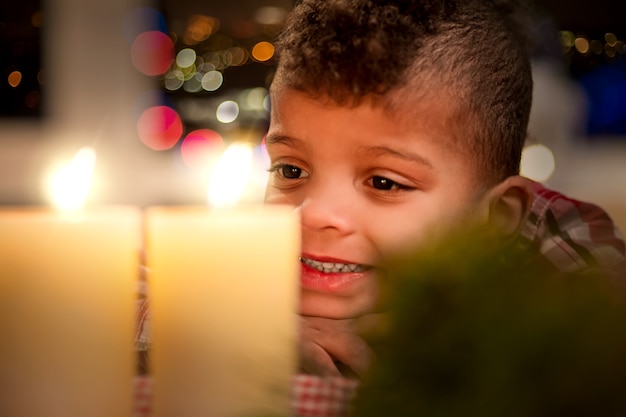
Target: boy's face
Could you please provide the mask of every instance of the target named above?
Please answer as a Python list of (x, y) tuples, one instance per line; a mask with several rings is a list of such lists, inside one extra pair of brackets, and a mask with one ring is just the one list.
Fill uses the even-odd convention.
[(313, 99), (303, 93), (284, 88), (273, 92), (271, 122), (266, 142), (271, 161), (271, 173), (266, 193), (266, 203), (289, 203), (299, 208), (302, 221), (302, 266), (300, 314), (333, 318), (349, 318), (372, 312), (379, 308), (379, 289), (376, 270), (380, 257), (404, 244), (419, 244), (448, 229), (461, 219), (478, 211), (479, 202), (475, 168), (469, 157), (455, 149), (452, 131), (447, 132), (444, 123), (447, 108), (442, 99), (405, 106), (411, 117), (395, 118), (379, 106), (366, 102), (356, 107), (341, 107)]

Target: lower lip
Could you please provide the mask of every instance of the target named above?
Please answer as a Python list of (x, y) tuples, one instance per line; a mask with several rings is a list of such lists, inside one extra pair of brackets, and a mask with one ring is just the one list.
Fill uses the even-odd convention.
[(368, 272), (334, 273), (325, 273), (309, 266), (305, 264), (302, 264), (301, 271), (301, 282), (302, 288), (312, 290), (334, 293), (339, 293), (347, 290), (351, 288), (355, 285), (364, 280)]

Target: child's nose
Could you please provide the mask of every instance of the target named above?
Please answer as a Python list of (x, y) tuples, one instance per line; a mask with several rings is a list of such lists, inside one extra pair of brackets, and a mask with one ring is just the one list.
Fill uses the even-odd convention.
[(354, 231), (356, 217), (354, 212), (356, 207), (354, 196), (346, 189), (336, 186), (322, 186), (316, 188), (309, 193), (300, 206), (302, 225), (304, 229), (314, 230), (334, 230), (343, 234), (348, 234)]

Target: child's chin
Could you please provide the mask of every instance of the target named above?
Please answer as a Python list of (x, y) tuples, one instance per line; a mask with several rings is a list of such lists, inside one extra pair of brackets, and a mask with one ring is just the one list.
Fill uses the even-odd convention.
[(375, 310), (375, 306), (364, 303), (357, 303), (342, 297), (335, 297), (335, 299), (328, 299), (331, 297), (320, 297), (319, 294), (309, 294), (303, 293), (301, 296), (299, 314), (305, 316), (311, 316), (332, 319), (350, 319), (359, 317), (372, 312)]

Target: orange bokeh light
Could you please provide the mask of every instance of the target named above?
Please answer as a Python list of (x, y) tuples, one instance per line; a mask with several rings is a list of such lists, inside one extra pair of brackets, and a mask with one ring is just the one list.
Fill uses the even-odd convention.
[(271, 43), (263, 41), (256, 44), (253, 48), (251, 53), (254, 59), (262, 62), (267, 61), (273, 57), (275, 49)]
[(8, 82), (11, 87), (16, 87), (20, 84), (22, 80), (22, 76), (21, 72), (16, 70), (11, 72), (8, 77)]

